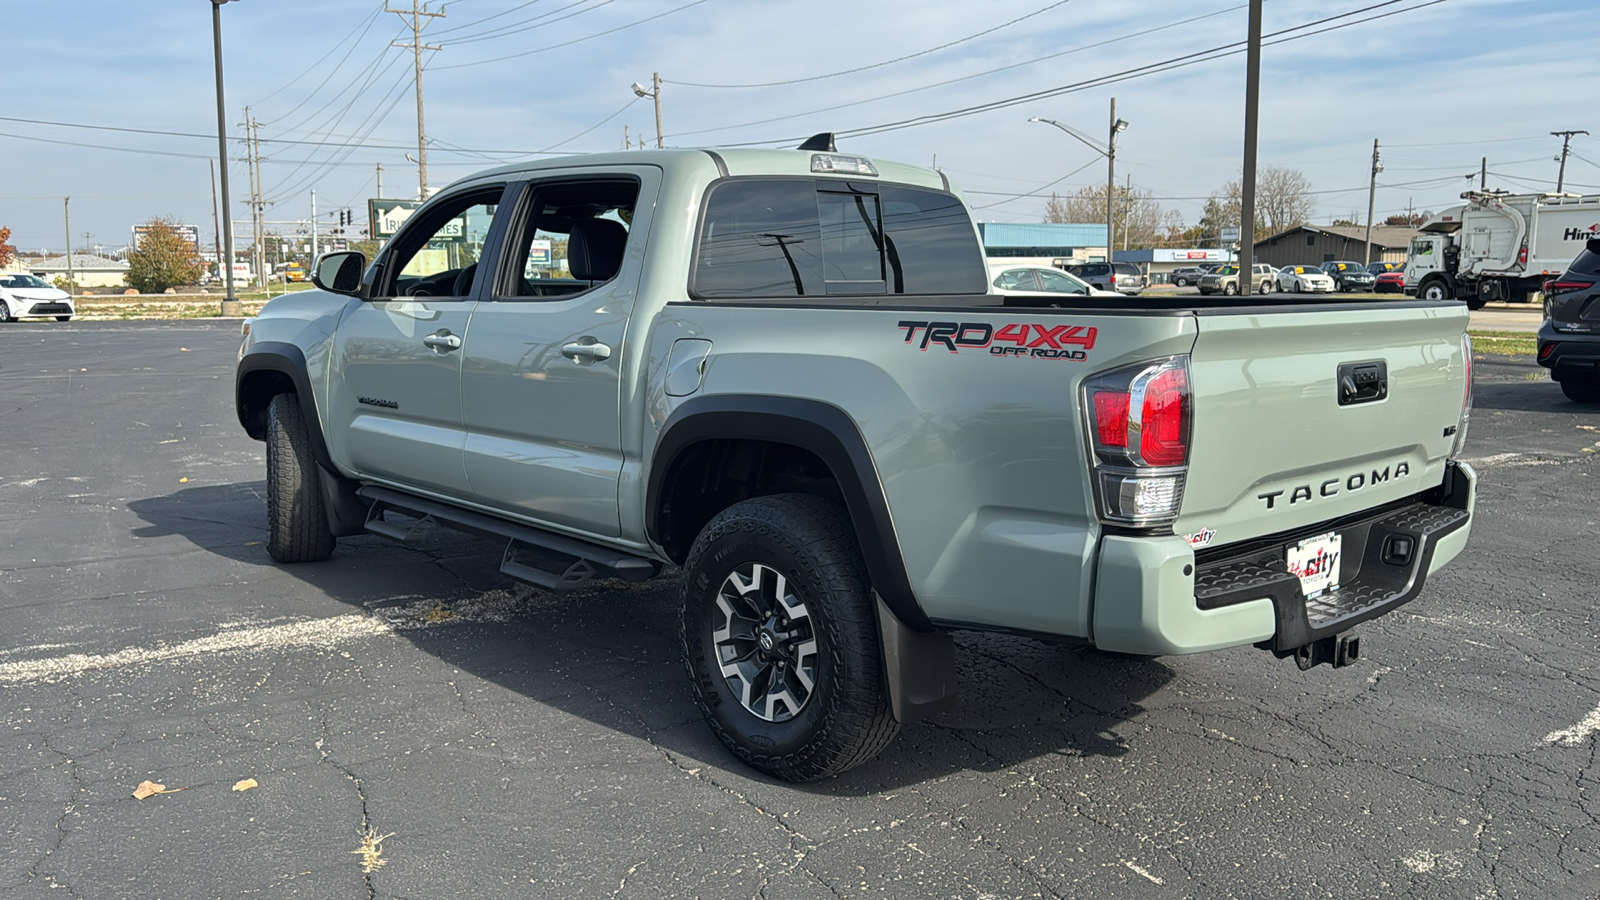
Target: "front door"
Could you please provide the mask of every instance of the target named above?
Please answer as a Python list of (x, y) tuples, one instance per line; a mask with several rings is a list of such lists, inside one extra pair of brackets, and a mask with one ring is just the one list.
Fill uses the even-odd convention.
[(481, 283), (477, 263), (487, 242), (505, 186), (477, 187), (428, 203), (402, 227), (379, 260), (380, 270), (368, 301), (352, 304), (338, 326), (332, 363), (329, 418), (334, 424), (330, 452), (362, 477), (454, 499), (473, 498), (462, 463), (461, 360), (468, 324)]
[(620, 373), (629, 365), (625, 334), (640, 282), (644, 244), (660, 179), (657, 168), (628, 165), (597, 176), (591, 168), (581, 177), (551, 176), (529, 185), (510, 222), (497, 278), (472, 316), (462, 376), (466, 471), (480, 503), (540, 523), (602, 536), (619, 536), (618, 488), (623, 460), (619, 408)]

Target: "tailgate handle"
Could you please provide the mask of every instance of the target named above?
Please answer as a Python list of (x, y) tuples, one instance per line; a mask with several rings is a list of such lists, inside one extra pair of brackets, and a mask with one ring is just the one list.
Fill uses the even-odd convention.
[(1385, 361), (1342, 363), (1338, 368), (1338, 404), (1344, 406), (1381, 400), (1387, 397), (1387, 366)]

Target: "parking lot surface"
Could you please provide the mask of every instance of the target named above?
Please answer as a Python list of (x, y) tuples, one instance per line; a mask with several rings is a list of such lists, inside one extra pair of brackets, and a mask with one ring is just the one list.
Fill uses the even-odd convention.
[[(1189, 657), (1133, 658), (991, 634), (958, 637), (962, 698), (957, 710), (906, 729), (879, 759), (830, 781), (801, 787), (772, 781), (738, 765), (700, 722), (679, 660), (674, 579), (550, 596), (503, 578), (495, 545), (443, 530), (411, 547), (372, 537), (345, 538), (329, 563), (279, 567), (264, 552), (263, 447), (242, 434), (231, 407), (237, 322), (18, 324), (0, 327), (0, 601), (0, 896), (421, 898), (576, 897), (1595, 897), (1600, 894), (1600, 791), (1595, 768), (1600, 716), (1594, 537), (1600, 516), (1600, 412), (1569, 404), (1539, 368), (1514, 360), (1480, 358), (1467, 456), (1482, 476), (1472, 544), (1413, 604), (1361, 629), (1363, 658), (1353, 667), (1303, 672), (1252, 647)], [(168, 791), (135, 799), (144, 780)]]

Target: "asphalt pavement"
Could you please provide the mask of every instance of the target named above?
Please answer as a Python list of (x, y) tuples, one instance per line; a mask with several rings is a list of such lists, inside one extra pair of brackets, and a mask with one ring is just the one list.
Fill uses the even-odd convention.
[[(991, 897), (1557, 897), (1600, 897), (1600, 789), (1595, 782), (1600, 680), (1596, 666), (1600, 410), (1574, 406), (1526, 360), (1479, 358), (1468, 455), (1482, 477), (1470, 548), (1405, 609), (1361, 628), (1363, 658), (1350, 668), (1304, 671), (1250, 647), (1190, 657), (1134, 658), (980, 633), (958, 637), (962, 700), (955, 711), (906, 729), (879, 759), (835, 779), (803, 787), (775, 782), (737, 764), (699, 720), (679, 660), (673, 577), (552, 597), (503, 578), (496, 546), (444, 530), (408, 547), (376, 537), (345, 538), (328, 563), (279, 567), (264, 552), (263, 449), (238, 428), (231, 397), (237, 321), (0, 325), (0, 835), (0, 897), (35, 898)], [(167, 792), (134, 798), (145, 780)]]

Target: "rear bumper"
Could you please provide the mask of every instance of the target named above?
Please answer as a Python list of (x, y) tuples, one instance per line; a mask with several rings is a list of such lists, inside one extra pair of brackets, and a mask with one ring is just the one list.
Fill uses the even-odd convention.
[[(1418, 597), (1428, 577), (1459, 554), (1468, 539), (1475, 496), (1475, 474), (1466, 464), (1450, 463), (1442, 485), (1408, 502), (1348, 519), (1322, 523), (1307, 529), (1201, 553), (1198, 559), (1183, 538), (1108, 537), (1103, 540), (1097, 576), (1093, 642), (1103, 649), (1143, 655), (1179, 655), (1248, 644), (1279, 651), (1292, 650), (1385, 614)], [(1285, 571), (1285, 546), (1334, 529), (1344, 536), (1344, 554), (1339, 588), (1308, 602), (1296, 577)]]
[(1600, 334), (1569, 333), (1556, 331), (1551, 322), (1546, 321), (1538, 332), (1536, 358), (1540, 365), (1552, 370), (1552, 377), (1558, 381), (1573, 378), (1583, 381), (1600, 381)]

